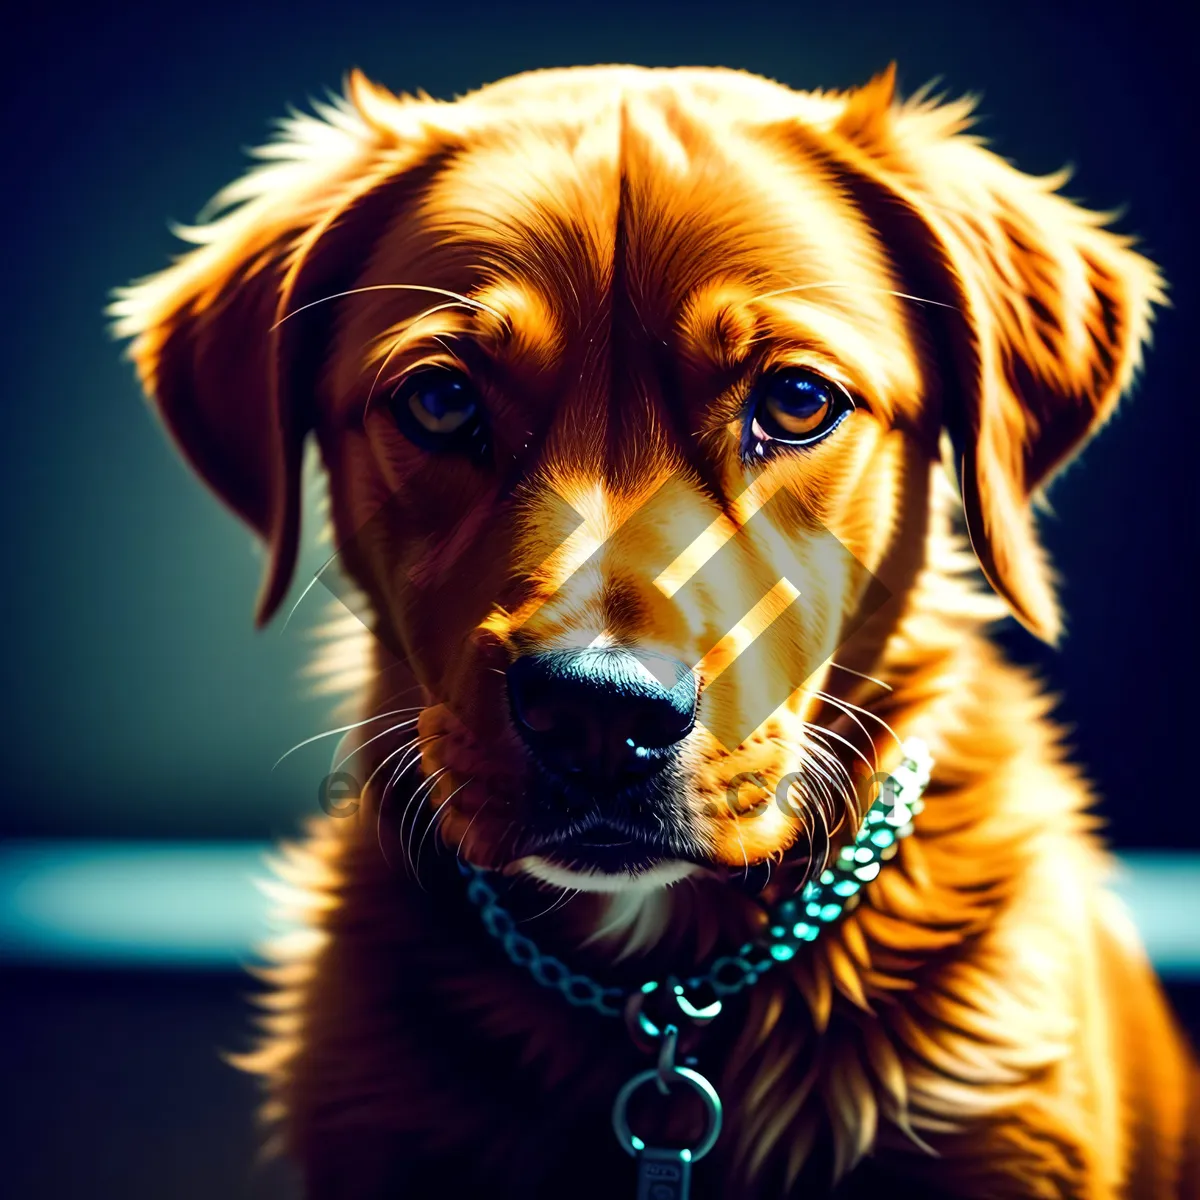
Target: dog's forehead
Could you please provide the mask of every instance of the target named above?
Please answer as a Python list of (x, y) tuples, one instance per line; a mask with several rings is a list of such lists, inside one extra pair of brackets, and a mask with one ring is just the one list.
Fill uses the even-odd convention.
[[(676, 317), (694, 291), (718, 278), (734, 279), (763, 290), (830, 281), (878, 285), (882, 268), (873, 232), (823, 169), (795, 146), (784, 147), (764, 123), (725, 114), (673, 90), (618, 92), (594, 102), (579, 115), (501, 125), (453, 163), (435, 182), (425, 208), (445, 244), (468, 243), (496, 274), (537, 283), (564, 311), (578, 306), (584, 317), (622, 288), (646, 319)], [(879, 301), (868, 287), (847, 301), (868, 310)]]
[[(767, 120), (682, 87), (644, 86), (585, 90), (568, 104), (498, 105), (494, 120), (475, 126), (465, 146), (434, 173), (408, 221), (381, 245), (366, 284), (412, 283), (455, 291), (487, 307), (446, 316), (449, 325), (474, 324), (483, 337), (505, 328), (507, 349), (545, 362), (564, 357), (592, 356), (616, 341), (662, 347), (719, 370), (752, 344), (775, 338), (819, 349), (869, 388), (892, 392), (915, 388), (916, 371), (907, 322), (885, 248), (868, 222), (819, 162), (782, 136), (778, 111)], [(394, 313), (405, 299), (375, 297), (366, 306)]]

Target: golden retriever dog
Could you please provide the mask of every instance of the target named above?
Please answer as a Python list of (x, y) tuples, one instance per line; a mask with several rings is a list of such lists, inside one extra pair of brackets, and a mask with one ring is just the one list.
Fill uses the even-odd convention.
[(261, 1044), (243, 1062), (265, 1080), (268, 1118), (314, 1200), (446, 1195), (607, 1197), (897, 1195), (986, 1198), (1199, 1196), (1197, 1070), (1126, 914), (1105, 888), (1110, 867), (1086, 782), (1068, 760), (1039, 684), (992, 648), (986, 626), (1007, 612), (1049, 643), (1063, 628), (1033, 515), (1047, 484), (1110, 415), (1133, 380), (1164, 285), (1155, 266), (1048, 178), (1025, 175), (969, 135), (970, 103), (896, 96), (891, 69), (850, 93), (800, 92), (735, 70), (604, 67), (526, 73), (449, 102), (393, 95), (354, 72), (344, 98), (287, 121), (259, 167), (219, 196), (177, 263), (121, 292), (112, 309), (149, 397), (189, 463), (267, 546), (260, 623), (282, 603), (296, 564), (306, 440), (320, 448), (338, 564), (366, 624), (330, 661), (358, 695), (342, 752), (361, 790), (353, 819), (320, 817), (279, 866), (308, 923), (275, 948)]

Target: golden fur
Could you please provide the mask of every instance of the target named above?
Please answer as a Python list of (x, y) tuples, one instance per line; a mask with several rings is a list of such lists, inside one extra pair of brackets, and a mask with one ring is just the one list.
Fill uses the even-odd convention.
[[(1081, 776), (1066, 762), (1039, 686), (990, 647), (984, 628), (1006, 609), (971, 580), (976, 563), (1022, 623), (1052, 642), (1062, 626), (1032, 514), (1044, 486), (1111, 413), (1135, 374), (1162, 283), (1154, 266), (1048, 180), (1025, 176), (968, 135), (969, 104), (894, 98), (891, 71), (851, 94), (799, 93), (740, 72), (605, 67), (523, 74), (450, 103), (392, 96), (354, 73), (346, 101), (288, 121), (263, 166), (222, 194), (178, 264), (124, 291), (113, 308), (146, 388), (189, 461), (270, 548), (259, 618), (266, 621), (285, 594), (296, 558), (302, 445), (314, 433), (327, 471), (333, 533), (377, 635), (329, 657), (332, 672), (362, 678), (361, 720), (417, 704), (416, 731), (367, 723), (349, 743), (368, 785), (358, 820), (320, 820), (280, 864), (309, 928), (278, 947), (262, 1048), (246, 1060), (270, 1085), (269, 1115), (316, 1199), (422, 1194), (482, 1185), (492, 1195), (631, 1195), (632, 1171), (607, 1128), (612, 1095), (641, 1062), (619, 1027), (570, 1008), (499, 958), (462, 898), (453, 855), (516, 873), (532, 917), (549, 899), (512, 859), (527, 770), (509, 726), (501, 668), (520, 653), (608, 638), (699, 663), (702, 722), (687, 743), (686, 817), (712, 865), (667, 890), (578, 896), (529, 928), (577, 969), (631, 981), (687, 969), (754, 933), (757, 910), (727, 880), (766, 861), (778, 895), (853, 831), (861, 813), (850, 780), (896, 761), (895, 737), (924, 737), (937, 764), (918, 829), (841, 925), (729, 1006), (697, 1051), (727, 1103), (727, 1131), (694, 1180), (697, 1195), (817, 1196), (844, 1179), (880, 1194), (1022, 1197), (1198, 1197), (1196, 1070), (1126, 917), (1104, 886), (1109, 868)], [(756, 371), (783, 364), (818, 368), (860, 398), (852, 419), (814, 452), (745, 467), (732, 448), (739, 399)], [(391, 423), (385, 397), (416, 364), (451, 360), (483, 380), (503, 472), (417, 450)], [(751, 820), (717, 803), (743, 771), (774, 778), (804, 767), (798, 814), (773, 807)], [(866, 580), (822, 553), (828, 529), (891, 595), (847, 641), (838, 635), (865, 602)], [(741, 647), (726, 635), (753, 609), (746, 635), (785, 620), (787, 636), (750, 671), (727, 672)], [(732, 750), (714, 736), (782, 684), (791, 697)], [(737, 534), (736, 568), (689, 592), (680, 587)], [(407, 877), (425, 852), (427, 892)], [(953, 533), (961, 506), (974, 556)], [(663, 520), (633, 519), (654, 495)]]

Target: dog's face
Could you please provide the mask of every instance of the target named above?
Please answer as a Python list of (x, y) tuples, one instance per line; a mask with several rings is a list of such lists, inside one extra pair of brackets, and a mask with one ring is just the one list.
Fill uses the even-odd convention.
[[(851, 716), (832, 675), (868, 669), (916, 590), (925, 558), (931, 471), (949, 431), (973, 543), (988, 578), (1030, 627), (1053, 638), (1058, 621), (1027, 511), (1034, 492), (1109, 412), (1133, 371), (1159, 281), (1152, 267), (1090, 217), (956, 133), (962, 109), (894, 106), (889, 75), (850, 96), (806, 96), (736, 73), (604, 68), (523, 76), (450, 105), (395, 99), (354, 78), (353, 109), (292, 127), (292, 159), (242, 191), (248, 202), (202, 235), (207, 244), (166, 274), (133, 288), (118, 305), (146, 383), (194, 464), (273, 547), (264, 613), (280, 600), (295, 553), (299, 444), (313, 430), (324, 454), (341, 562), (372, 602), (383, 665), (402, 658), (423, 689), (418, 749), (444, 837), (469, 859), (580, 887), (667, 883), (699, 864), (735, 867), (822, 845), (830, 825), (857, 814), (836, 717)], [(787, 781), (776, 804), (742, 784)]]

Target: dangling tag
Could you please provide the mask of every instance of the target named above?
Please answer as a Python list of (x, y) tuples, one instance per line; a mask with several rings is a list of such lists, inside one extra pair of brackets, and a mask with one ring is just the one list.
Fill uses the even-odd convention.
[(690, 1193), (691, 1166), (692, 1153), (686, 1149), (661, 1149), (653, 1147), (646, 1147), (637, 1153), (638, 1178), (636, 1200), (688, 1200)]
[[(613, 1110), (613, 1128), (621, 1147), (637, 1160), (637, 1200), (685, 1200), (689, 1197), (692, 1165), (707, 1154), (717, 1141), (722, 1125), (722, 1105), (710, 1081), (691, 1068), (672, 1066), (647, 1070), (635, 1076), (626, 1083), (616, 1098)], [(698, 1095), (705, 1109), (705, 1129), (697, 1145), (691, 1148), (664, 1148), (649, 1146), (630, 1129), (627, 1112), (629, 1101), (636, 1090), (653, 1083), (668, 1095), (674, 1085), (684, 1085)]]

